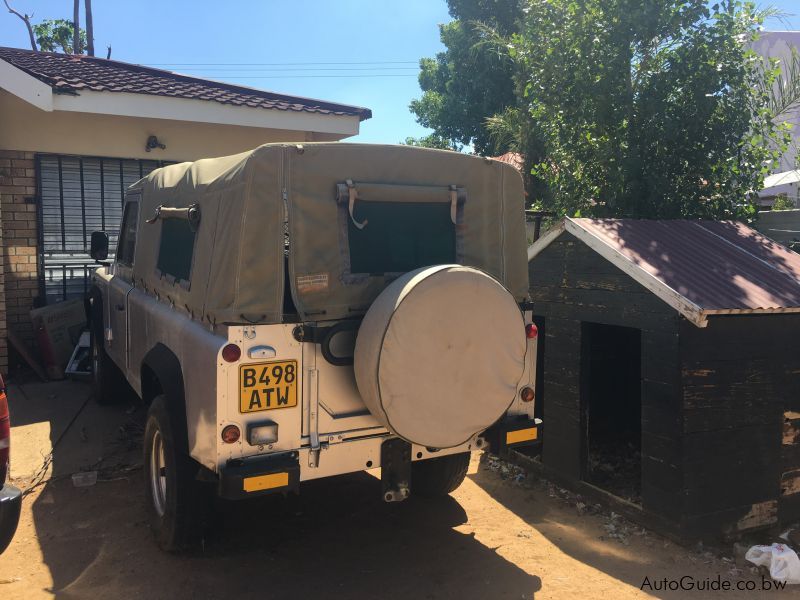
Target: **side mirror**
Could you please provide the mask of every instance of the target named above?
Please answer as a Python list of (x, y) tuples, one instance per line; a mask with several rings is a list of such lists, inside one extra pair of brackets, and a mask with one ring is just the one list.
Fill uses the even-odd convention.
[(90, 255), (94, 260), (99, 261), (107, 259), (108, 255), (109, 239), (107, 234), (102, 231), (96, 231), (91, 233), (90, 250)]

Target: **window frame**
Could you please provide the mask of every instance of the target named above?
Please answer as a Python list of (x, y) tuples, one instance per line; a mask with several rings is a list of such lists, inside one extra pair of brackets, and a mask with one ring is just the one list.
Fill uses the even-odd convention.
[[(138, 244), (139, 216), (141, 208), (140, 196), (136, 195), (127, 199), (123, 208), (123, 212), (120, 224), (120, 231), (117, 242), (117, 246), (114, 261), (116, 268), (115, 274), (119, 275), (129, 281), (135, 262), (136, 249)], [(129, 215), (133, 218), (133, 246), (130, 257), (130, 262), (127, 261), (122, 252), (123, 246), (127, 240), (126, 231), (126, 221)]]

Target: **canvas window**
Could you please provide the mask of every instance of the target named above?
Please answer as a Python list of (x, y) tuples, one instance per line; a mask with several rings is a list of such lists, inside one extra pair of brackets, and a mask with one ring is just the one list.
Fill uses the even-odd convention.
[(402, 273), (426, 266), (456, 262), (456, 235), (455, 226), (451, 220), (450, 205), (446, 203), (418, 202), (359, 202), (355, 207), (354, 216), (357, 221), (369, 223), (362, 229), (358, 229), (352, 220), (348, 220), (348, 242), (351, 274), (382, 275), (392, 273)]
[(187, 219), (164, 219), (162, 223), (161, 236), (157, 263), (157, 267), (161, 274), (174, 279), (176, 281), (189, 282), (191, 273), (196, 233)]
[(133, 266), (136, 245), (138, 214), (138, 202), (129, 202), (125, 206), (121, 228), (118, 243), (118, 248), (116, 258), (118, 263), (128, 266)]

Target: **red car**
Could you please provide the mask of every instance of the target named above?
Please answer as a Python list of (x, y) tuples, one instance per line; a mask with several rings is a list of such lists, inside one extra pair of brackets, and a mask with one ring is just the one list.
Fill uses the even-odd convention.
[(6, 483), (9, 465), (10, 443), (10, 420), (5, 385), (0, 376), (0, 487), (0, 526), (0, 554), (9, 546), (17, 527), (20, 515), (22, 495), (19, 489)]

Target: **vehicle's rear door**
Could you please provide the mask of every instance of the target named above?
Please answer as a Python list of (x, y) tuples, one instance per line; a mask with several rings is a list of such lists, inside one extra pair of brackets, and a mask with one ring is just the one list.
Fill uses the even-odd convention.
[[(356, 327), (344, 327), (327, 342), (306, 344), (304, 350), (304, 363), (307, 367), (313, 363), (316, 373), (318, 390), (316, 399), (319, 410), (315, 411), (317, 430), (323, 441), (329, 440), (332, 435), (338, 440), (338, 435), (349, 438), (374, 433), (374, 430), (382, 430), (382, 426), (369, 412), (361, 397), (356, 384), (352, 362), (353, 351), (355, 343)], [(327, 351), (323, 351), (323, 346), (327, 346)], [(323, 327), (332, 327), (326, 323)]]

